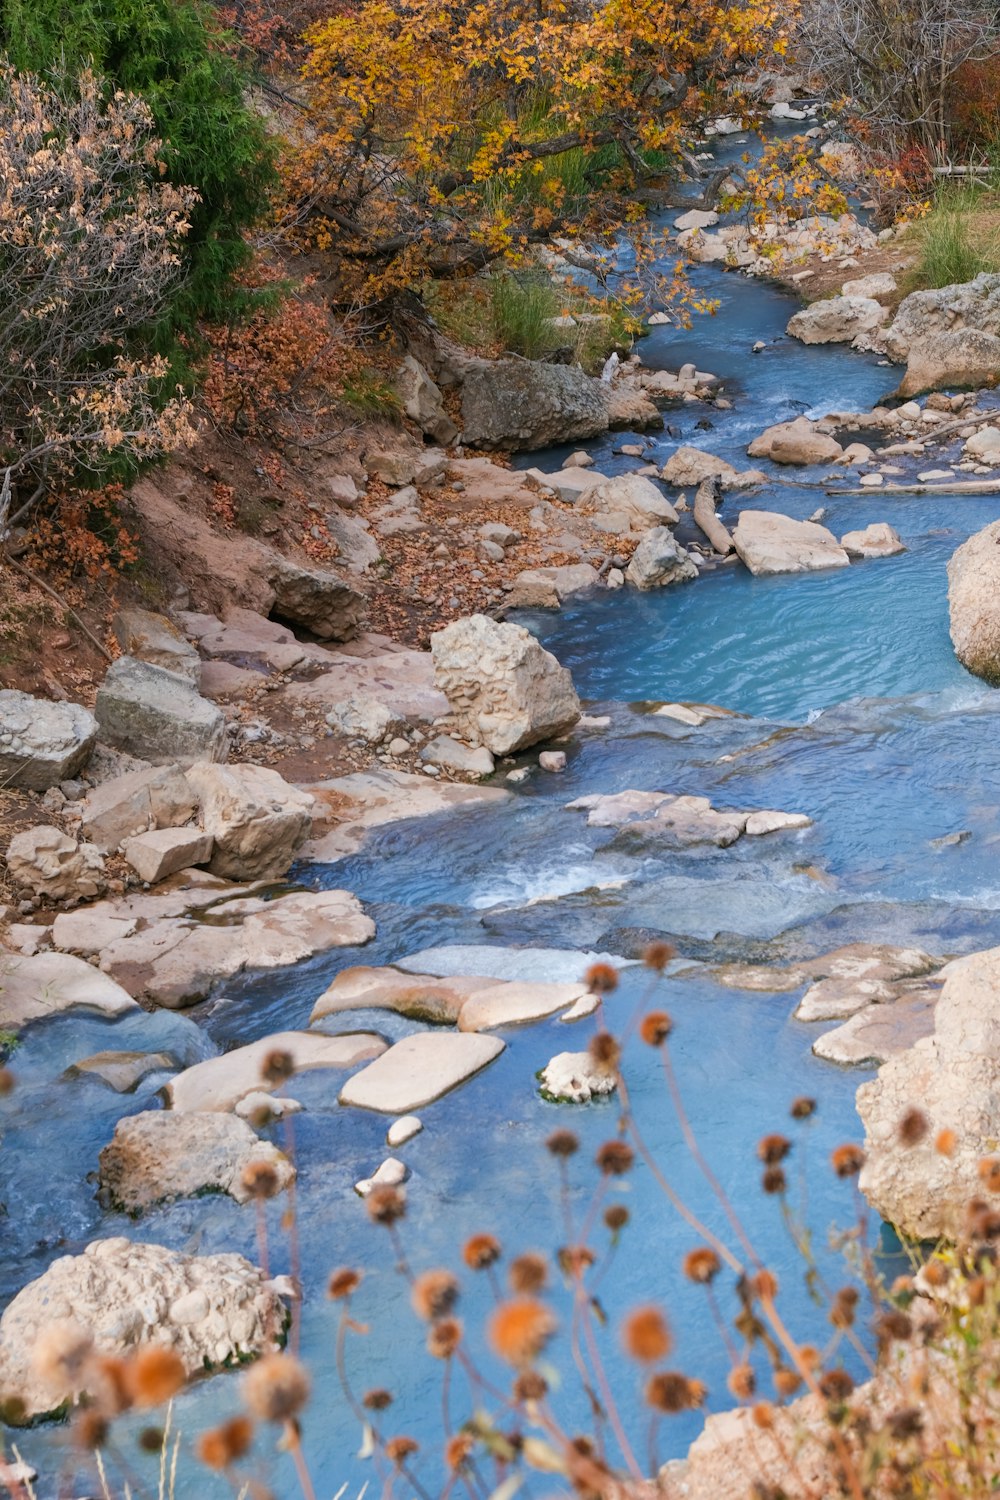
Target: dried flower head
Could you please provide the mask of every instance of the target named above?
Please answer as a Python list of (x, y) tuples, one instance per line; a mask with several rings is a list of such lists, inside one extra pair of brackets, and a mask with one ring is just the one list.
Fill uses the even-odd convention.
[(767, 1168), (762, 1175), (761, 1184), (763, 1191), (770, 1195), (781, 1194), (785, 1192), (787, 1187), (787, 1179), (783, 1168), (779, 1166), (772, 1166)]
[(686, 1253), (683, 1264), (683, 1272), (688, 1279), (698, 1284), (709, 1284), (721, 1269), (721, 1262), (716, 1252), (708, 1247), (701, 1247)]
[(839, 1368), (824, 1372), (818, 1382), (818, 1388), (824, 1399), (831, 1403), (839, 1403), (845, 1401), (850, 1395), (854, 1388), (854, 1380), (846, 1370)]
[(443, 1318), (452, 1311), (459, 1297), (459, 1287), (456, 1277), (445, 1269), (435, 1269), (423, 1273), (415, 1279), (411, 1291), (411, 1305), (418, 1316), (428, 1322)]
[(664, 1043), (672, 1031), (673, 1023), (668, 1013), (659, 1010), (651, 1012), (644, 1016), (640, 1025), (640, 1035), (643, 1042), (652, 1047), (659, 1047)]
[(376, 1411), (384, 1410), (392, 1404), (393, 1398), (391, 1393), (383, 1388), (372, 1388), (364, 1393), (362, 1397), (362, 1404), (365, 1409)]
[(373, 1188), (365, 1201), (368, 1214), (372, 1221), (389, 1227), (405, 1216), (406, 1208), (405, 1192), (402, 1188), (388, 1185), (381, 1185)]
[(865, 1157), (863, 1150), (859, 1146), (852, 1144), (845, 1144), (835, 1149), (831, 1155), (831, 1163), (837, 1176), (844, 1179), (856, 1176), (864, 1165)]
[(791, 1150), (791, 1141), (786, 1137), (777, 1133), (764, 1135), (758, 1143), (757, 1150), (758, 1158), (766, 1165), (775, 1165), (784, 1160)]
[(333, 1300), (343, 1300), (349, 1298), (359, 1287), (362, 1279), (363, 1273), (348, 1267), (342, 1267), (331, 1273), (327, 1290), (329, 1298)]
[(978, 1275), (968, 1281), (966, 1287), (966, 1293), (970, 1307), (980, 1307), (985, 1304), (988, 1290), (988, 1282), (984, 1276)]
[(513, 1391), (514, 1397), (517, 1402), (528, 1402), (543, 1400), (548, 1391), (548, 1383), (541, 1374), (533, 1370), (526, 1370), (518, 1374), (514, 1382)]
[(508, 1281), (512, 1292), (516, 1295), (531, 1295), (545, 1288), (548, 1277), (548, 1263), (543, 1255), (533, 1252), (527, 1252), (513, 1260), (508, 1270)]
[(146, 1347), (138, 1352), (128, 1368), (131, 1388), (135, 1405), (142, 1408), (151, 1408), (165, 1403), (173, 1398), (184, 1386), (186, 1379), (186, 1370), (178, 1353), (170, 1348)]
[(74, 1419), (72, 1435), (74, 1444), (85, 1452), (91, 1452), (102, 1447), (107, 1439), (109, 1427), (108, 1421), (104, 1414), (95, 1408), (87, 1407), (79, 1411)]
[(216, 1428), (208, 1430), (199, 1437), (196, 1450), (201, 1463), (216, 1471), (222, 1471), (248, 1453), (253, 1439), (253, 1424), (249, 1418), (242, 1416), (233, 1418)]
[(419, 1451), (419, 1445), (417, 1441), (407, 1436), (397, 1436), (387, 1441), (385, 1447), (386, 1455), (393, 1464), (401, 1467), (405, 1462)]
[(731, 1370), (727, 1379), (727, 1384), (731, 1394), (738, 1400), (747, 1401), (754, 1395), (756, 1388), (756, 1377), (753, 1368), (746, 1364), (736, 1366)]
[(889, 1414), (886, 1425), (892, 1438), (898, 1442), (917, 1436), (922, 1432), (924, 1425), (923, 1413), (916, 1407), (908, 1407)]
[(491, 1234), (483, 1233), (469, 1237), (462, 1249), (463, 1260), (469, 1269), (476, 1271), (484, 1270), (495, 1264), (501, 1256), (501, 1247), (499, 1241)]
[(597, 1167), (604, 1176), (621, 1176), (628, 1172), (634, 1164), (634, 1151), (624, 1140), (614, 1139), (604, 1143), (598, 1150), (595, 1159)]
[(790, 1110), (791, 1118), (798, 1120), (803, 1120), (811, 1117), (816, 1111), (816, 1101), (808, 1096), (798, 1096), (792, 1103)]
[(630, 1219), (629, 1209), (624, 1204), (611, 1204), (605, 1210), (603, 1216), (605, 1225), (615, 1235), (627, 1225)]
[(288, 1353), (265, 1355), (252, 1367), (245, 1378), (243, 1389), (246, 1403), (253, 1415), (261, 1421), (282, 1422), (294, 1419), (307, 1401), (310, 1387), (307, 1373), (299, 1361)]
[(15, 1075), (11, 1070), (5, 1067), (0, 1067), (0, 1098), (9, 1096), (13, 1091), (15, 1087)]
[(978, 1175), (986, 1190), (992, 1193), (1000, 1193), (1000, 1158), (988, 1157), (980, 1160), (977, 1167)]
[(802, 1384), (802, 1378), (797, 1371), (785, 1366), (777, 1366), (773, 1372), (773, 1381), (776, 1392), (783, 1399), (788, 1399), (797, 1393)]
[(157, 1455), (162, 1454), (165, 1437), (164, 1430), (156, 1426), (145, 1426), (139, 1433), (137, 1440), (138, 1448), (144, 1453)]
[(274, 1165), (270, 1160), (256, 1160), (248, 1163), (244, 1168), (241, 1176), (242, 1186), (251, 1199), (263, 1201), (275, 1197), (280, 1190), (280, 1181)]
[(900, 1309), (889, 1309), (879, 1317), (876, 1327), (876, 1331), (879, 1343), (883, 1348), (888, 1347), (893, 1341), (906, 1342), (913, 1334), (913, 1325), (909, 1316)]
[(94, 1344), (93, 1331), (88, 1327), (73, 1318), (52, 1320), (38, 1335), (31, 1356), (35, 1371), (44, 1383), (63, 1396), (79, 1390)]
[(932, 1259), (926, 1263), (921, 1272), (923, 1283), (932, 1288), (939, 1288), (947, 1284), (950, 1279), (950, 1271), (943, 1261)]
[(621, 1047), (615, 1037), (607, 1031), (599, 1031), (591, 1039), (588, 1050), (591, 1059), (598, 1069), (608, 1072), (617, 1072), (621, 1057)]
[(261, 1102), (255, 1105), (246, 1117), (249, 1124), (257, 1131), (267, 1129), (279, 1119), (280, 1115), (273, 1105)]
[(445, 1448), (445, 1461), (449, 1470), (455, 1472), (463, 1468), (471, 1457), (475, 1447), (475, 1440), (470, 1434), (462, 1432), (454, 1435), (447, 1442)]
[(584, 981), (592, 993), (600, 995), (609, 994), (617, 989), (619, 981), (618, 971), (611, 965), (603, 962), (598, 962), (591, 965), (587, 970), (584, 976)]
[(957, 1135), (952, 1129), (944, 1128), (938, 1134), (935, 1141), (935, 1149), (937, 1153), (946, 1157), (953, 1156), (957, 1148)]
[(670, 943), (662, 940), (655, 940), (645, 947), (643, 954), (643, 962), (648, 968), (661, 973), (676, 955), (676, 951)]
[(672, 1339), (666, 1319), (660, 1309), (652, 1304), (634, 1309), (626, 1318), (622, 1326), (622, 1342), (627, 1354), (639, 1363), (654, 1363), (666, 1357), (672, 1346)]
[(87, 1379), (88, 1393), (95, 1406), (107, 1417), (116, 1417), (132, 1405), (132, 1392), (130, 1382), (130, 1373), (126, 1362), (111, 1356), (101, 1356), (89, 1361)]
[(752, 1409), (752, 1419), (755, 1426), (762, 1430), (770, 1430), (774, 1425), (774, 1407), (768, 1402), (764, 1401), (756, 1404)]
[(531, 1363), (538, 1355), (555, 1332), (556, 1320), (551, 1310), (535, 1298), (524, 1297), (509, 1300), (500, 1304), (491, 1317), (488, 1333), (490, 1343), (496, 1354), (508, 1364), (518, 1367)]
[(291, 1053), (286, 1050), (278, 1049), (273, 1049), (266, 1054), (261, 1065), (261, 1077), (263, 1081), (272, 1086), (276, 1086), (288, 1081), (294, 1076), (295, 1070), (294, 1060)]
[(579, 1139), (574, 1133), (568, 1130), (561, 1129), (553, 1132), (546, 1141), (546, 1146), (550, 1154), (558, 1158), (565, 1159), (575, 1154), (579, 1148)]
[(829, 1320), (834, 1327), (844, 1329), (851, 1327), (854, 1322), (859, 1296), (858, 1290), (852, 1286), (844, 1286), (838, 1290), (832, 1302), (829, 1316)]
[(428, 1332), (427, 1347), (430, 1354), (439, 1359), (450, 1359), (461, 1342), (463, 1330), (461, 1321), (447, 1316), (434, 1322)]
[(749, 1288), (753, 1296), (765, 1301), (773, 1301), (777, 1295), (778, 1289), (778, 1281), (773, 1272), (766, 1268), (761, 1268), (749, 1281)]
[(705, 1389), (701, 1382), (692, 1379), (679, 1372), (661, 1372), (650, 1376), (645, 1388), (645, 1398), (648, 1405), (659, 1412), (674, 1414), (700, 1406), (705, 1397)]
[(914, 1147), (924, 1140), (929, 1131), (930, 1125), (927, 1115), (920, 1108), (912, 1107), (905, 1111), (898, 1124), (897, 1131), (900, 1143), (905, 1149)]

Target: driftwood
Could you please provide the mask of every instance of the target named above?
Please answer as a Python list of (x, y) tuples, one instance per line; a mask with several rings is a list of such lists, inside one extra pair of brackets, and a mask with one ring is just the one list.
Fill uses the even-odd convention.
[(722, 488), (718, 476), (711, 476), (702, 482), (698, 488), (693, 507), (693, 518), (696, 524), (708, 539), (716, 553), (726, 557), (733, 549), (734, 544), (728, 529), (717, 517), (716, 510), (722, 499)]
[(984, 480), (931, 483), (894, 484), (890, 483), (879, 486), (869, 486), (850, 488), (825, 488), (825, 494), (832, 496), (873, 496), (887, 494), (923, 494), (947, 496), (956, 495), (987, 495), (1000, 493), (1000, 480)]

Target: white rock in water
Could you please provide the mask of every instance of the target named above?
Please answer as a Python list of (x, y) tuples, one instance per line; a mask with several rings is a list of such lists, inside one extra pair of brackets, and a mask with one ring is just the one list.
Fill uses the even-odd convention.
[(68, 1011), (93, 1011), (111, 1017), (139, 1009), (133, 998), (116, 982), (79, 957), (58, 953), (41, 953), (2, 963), (0, 970), (0, 1028), (15, 1030), (30, 1022)]
[(859, 482), (861, 486), (868, 488), (876, 488), (882, 486), (884, 482), (884, 475), (878, 471), (861, 475)]
[(422, 1032), (404, 1038), (349, 1080), (340, 1091), (339, 1099), (342, 1104), (393, 1114), (405, 1113), (430, 1103), (469, 1079), (500, 1055), (506, 1044), (500, 1039), (475, 1033), (439, 1033)]
[(903, 553), (906, 549), (898, 535), (888, 523), (873, 523), (865, 529), (846, 533), (841, 539), (841, 545), (851, 557), (864, 558), (885, 557)]
[(587, 1102), (592, 1098), (610, 1094), (617, 1088), (616, 1074), (599, 1067), (587, 1052), (563, 1052), (553, 1057), (540, 1074), (540, 1087), (543, 1094), (551, 1098), (573, 1102)]
[(363, 1198), (368, 1197), (375, 1188), (383, 1186), (399, 1186), (407, 1179), (409, 1172), (405, 1164), (395, 1158), (390, 1157), (384, 1161), (370, 1178), (360, 1180), (355, 1185), (355, 1191)]
[(564, 751), (545, 751), (540, 753), (538, 762), (540, 769), (547, 772), (554, 773), (562, 772), (566, 769), (567, 759)]
[(423, 1130), (422, 1121), (415, 1115), (405, 1115), (394, 1121), (387, 1130), (386, 1141), (389, 1146), (394, 1148), (402, 1145), (409, 1141)]
[(774, 810), (761, 810), (750, 813), (744, 831), (747, 836), (758, 836), (778, 831), (802, 829), (812, 825), (812, 820), (806, 814), (790, 813)]
[(849, 566), (850, 559), (831, 532), (815, 523), (799, 521), (775, 512), (743, 510), (733, 535), (734, 546), (741, 560), (756, 575), (806, 571)]

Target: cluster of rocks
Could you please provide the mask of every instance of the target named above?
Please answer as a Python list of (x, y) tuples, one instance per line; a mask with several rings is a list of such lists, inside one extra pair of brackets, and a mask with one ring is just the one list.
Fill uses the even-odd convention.
[(656, 791), (627, 790), (614, 794), (589, 794), (566, 805), (572, 810), (586, 811), (588, 826), (620, 829), (632, 840), (666, 840), (682, 847), (708, 843), (721, 848), (728, 847), (744, 836), (755, 837), (775, 832), (800, 830), (811, 826), (812, 819), (803, 814), (768, 810), (746, 811), (714, 809), (708, 798), (688, 795), (679, 796)]
[(774, 277), (775, 271), (811, 256), (843, 265), (858, 265), (857, 257), (879, 244), (879, 236), (849, 211), (837, 216), (819, 214), (792, 222), (773, 219), (749, 228), (744, 224), (718, 225), (718, 214), (697, 211), (698, 223), (691, 222), (691, 213), (676, 221), (678, 247), (688, 259), (700, 263), (716, 262), (757, 276)]

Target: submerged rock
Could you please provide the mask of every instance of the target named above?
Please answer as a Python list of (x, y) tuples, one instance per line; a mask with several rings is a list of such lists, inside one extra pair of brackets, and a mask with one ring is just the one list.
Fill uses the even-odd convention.
[(768, 428), (749, 444), (747, 451), (750, 457), (765, 457), (783, 465), (801, 465), (824, 464), (840, 461), (845, 454), (841, 445), (829, 434), (817, 431), (813, 423), (805, 416), (792, 421), (776, 424)]
[(877, 1067), (913, 1046), (919, 1039), (933, 1033), (935, 1008), (940, 995), (936, 987), (924, 986), (901, 994), (890, 1003), (867, 1005), (840, 1025), (818, 1037), (812, 1047), (813, 1054), (822, 1059), (842, 1066)]
[(842, 536), (840, 544), (851, 558), (872, 558), (893, 556), (906, 551), (905, 547), (895, 530), (887, 523), (872, 523), (866, 529), (848, 532)]
[(42, 1275), (17, 1294), (0, 1319), (0, 1394), (19, 1410), (19, 1423), (53, 1414), (86, 1393), (91, 1375), (98, 1374), (85, 1363), (76, 1384), (49, 1383), (36, 1368), (33, 1357), (44, 1341), (65, 1333), (76, 1341), (91, 1336), (95, 1355), (123, 1358), (147, 1347), (173, 1350), (180, 1358), (188, 1377), (242, 1362), (277, 1348), (286, 1317), (283, 1303), (260, 1271), (239, 1254), (187, 1255), (157, 1245), (136, 1243), (120, 1237), (91, 1242), (81, 1255), (60, 1257)]
[(256, 1163), (271, 1169), (279, 1192), (296, 1177), (291, 1163), (273, 1144), (259, 1139), (247, 1123), (233, 1115), (219, 1112), (194, 1112), (183, 1114), (157, 1110), (128, 1117), (118, 1122), (112, 1142), (101, 1150), (99, 1161), (99, 1185), (103, 1198), (113, 1207), (135, 1215), (158, 1203), (207, 1192), (225, 1193), (244, 1204), (252, 1195), (244, 1179), (244, 1170)]
[(505, 755), (565, 732), (578, 722), (582, 711), (569, 673), (527, 630), (512, 624), (500, 624), (479, 614), (459, 620), (431, 636), (436, 685), (445, 693), (460, 732), (497, 755)]
[(1000, 520), (971, 536), (953, 555), (948, 565), (950, 634), (958, 658), (967, 669), (991, 683), (1000, 685)]
[(87, 764), (97, 737), (97, 721), (88, 710), (75, 703), (53, 703), (13, 689), (1, 689), (0, 694), (0, 785), (21, 789), (42, 792), (75, 775)]

